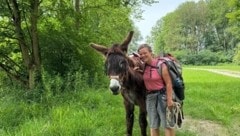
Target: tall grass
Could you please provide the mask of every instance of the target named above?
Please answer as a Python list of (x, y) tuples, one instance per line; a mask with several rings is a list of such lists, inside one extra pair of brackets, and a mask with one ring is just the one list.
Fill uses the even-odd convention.
[[(78, 100), (75, 99), (71, 100), (66, 100), (65, 102), (58, 105), (52, 106), (52, 108), (42, 116), (35, 116), (30, 119), (26, 119), (20, 123), (13, 129), (6, 129), (2, 135), (31, 136), (41, 136), (43, 135), (54, 136), (58, 135), (63, 136), (116, 136), (121, 136), (125, 135), (126, 126), (125, 125), (125, 113), (123, 105), (121, 96), (113, 96), (109, 91), (105, 90), (98, 90), (98, 91), (89, 89), (85, 92), (78, 92)], [(140, 131), (138, 123), (138, 109), (136, 106), (135, 117), (135, 122), (133, 132), (134, 135), (140, 135)], [(178, 132), (178, 136), (195, 136), (190, 132), (186, 131)], [(61, 97), (65, 97), (64, 95)]]
[[(119, 96), (114, 97), (108, 92), (101, 90), (86, 90), (86, 92), (78, 92), (78, 100), (74, 99), (70, 99), (60, 103), (53, 106), (42, 116), (35, 115), (34, 117), (26, 119), (29, 115), (24, 114), (24, 119), (15, 126), (10, 129), (11, 123), (5, 130), (4, 135), (25, 135), (29, 136), (33, 135), (40, 136), (45, 135), (56, 136), (54, 135), (70, 136), (74, 135), (79, 136), (90, 136), (113, 135), (124, 135), (125, 128), (124, 115), (124, 109), (120, 107), (122, 107), (121, 97)], [(5, 117), (5, 119), (8, 119), (13, 122), (14, 116), (19, 116), (19, 114), (13, 114), (13, 115)], [(54, 103), (57, 103), (57, 99), (53, 98)], [(23, 111), (18, 109), (14, 111), (22, 112)], [(61, 96), (66, 98), (69, 96)], [(28, 107), (27, 105), (24, 106)], [(37, 107), (40, 108), (41, 106)]]
[[(45, 90), (40, 89), (30, 92), (20, 88), (7, 86), (5, 87), (1, 86), (0, 91), (0, 135), (7, 136), (41, 136), (43, 135), (54, 136), (121, 136), (125, 134), (126, 127), (125, 124), (125, 113), (121, 95), (115, 96), (114, 97), (106, 87), (99, 87), (100, 81), (96, 83), (98, 86), (88, 86), (84, 80), (83, 75), (78, 75), (82, 73), (76, 73), (76, 75), (69, 75), (66, 80), (59, 77), (49, 77), (45, 76)], [(228, 128), (232, 132), (228, 135), (234, 135), (239, 132), (238, 128), (240, 120), (240, 105), (238, 101), (240, 94), (240, 79), (228, 77), (204, 71), (199, 71), (188, 69), (184, 69), (184, 77), (186, 85), (186, 98), (184, 102), (184, 107), (185, 115), (200, 120), (209, 120), (214, 121)], [(138, 124), (138, 106), (135, 109), (135, 121), (133, 135), (140, 135), (139, 125)], [(177, 130), (177, 136), (196, 136), (196, 134), (187, 130)], [(107, 86), (107, 82), (106, 84), (101, 86)]]
[[(53, 135), (57, 134), (64, 135), (64, 134), (68, 135), (68, 129), (72, 129), (75, 124), (78, 130), (74, 132), (70, 131), (71, 135), (77, 133), (81, 133), (80, 129), (84, 129), (84, 124), (91, 126), (92, 123), (86, 122), (87, 123), (82, 122), (81, 117), (88, 112), (93, 113), (87, 109), (89, 108), (90, 109), (95, 109), (95, 106), (99, 106), (97, 97), (88, 93), (91, 92), (95, 92), (87, 82), (89, 78), (88, 75), (80, 73), (76, 73), (63, 78), (59, 76), (49, 76), (48, 74), (44, 73), (43, 79), (44, 83), (44, 87), (37, 88), (31, 91), (13, 85), (9, 86), (7, 85), (1, 84), (0, 93), (0, 135)], [(65, 115), (70, 116), (67, 118), (75, 117), (71, 119), (76, 122), (66, 121), (65, 117), (61, 115)], [(92, 83), (99, 81), (97, 75)], [(77, 125), (76, 121), (77, 122), (82, 125)], [(86, 102), (87, 105), (81, 104)], [(75, 107), (75, 105), (79, 105), (79, 107)], [(65, 130), (61, 128), (65, 126)], [(106, 79), (102, 79), (103, 82)], [(56, 132), (62, 130), (62, 132)], [(101, 86), (106, 86), (105, 84)], [(61, 123), (66, 122), (66, 124)], [(97, 92), (98, 96), (100, 96)]]

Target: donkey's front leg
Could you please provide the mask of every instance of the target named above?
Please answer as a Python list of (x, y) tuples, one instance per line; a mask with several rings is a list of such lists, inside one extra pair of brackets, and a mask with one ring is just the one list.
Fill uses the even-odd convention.
[(141, 136), (147, 136), (147, 116), (146, 105), (145, 100), (142, 100), (139, 104), (139, 124), (141, 128)]
[(126, 118), (127, 132), (127, 136), (132, 136), (132, 132), (134, 120), (134, 104), (131, 103), (125, 99), (124, 102), (126, 113)]

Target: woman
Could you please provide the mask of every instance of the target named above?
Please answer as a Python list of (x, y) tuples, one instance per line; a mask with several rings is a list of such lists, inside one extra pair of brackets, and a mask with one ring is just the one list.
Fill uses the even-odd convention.
[(153, 57), (153, 55), (151, 47), (147, 44), (143, 44), (138, 48), (138, 52), (142, 61), (145, 63), (145, 69), (143, 75), (144, 82), (146, 87), (148, 91), (147, 90), (146, 102), (149, 121), (150, 126), (150, 130), (151, 136), (159, 136), (159, 131), (160, 123), (165, 129), (165, 136), (175, 136), (175, 132), (173, 128), (171, 128), (167, 122), (166, 115), (166, 110), (167, 106), (170, 110), (171, 109), (174, 103), (172, 98), (173, 94), (171, 78), (168, 71), (167, 67), (163, 62), (162, 65), (162, 76), (159, 75), (158, 70), (156, 67), (158, 62), (161, 61), (156, 58)]

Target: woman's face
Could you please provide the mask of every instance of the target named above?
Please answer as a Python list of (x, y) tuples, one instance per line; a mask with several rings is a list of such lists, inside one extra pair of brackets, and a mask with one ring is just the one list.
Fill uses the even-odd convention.
[(149, 49), (145, 47), (141, 49), (140, 48), (139, 52), (138, 52), (142, 61), (148, 64), (150, 64), (152, 59), (152, 54), (149, 50)]

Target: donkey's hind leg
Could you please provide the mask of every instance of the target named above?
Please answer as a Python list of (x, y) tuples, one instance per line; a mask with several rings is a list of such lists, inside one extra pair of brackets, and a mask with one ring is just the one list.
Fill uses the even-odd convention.
[(125, 99), (124, 102), (124, 104), (126, 112), (126, 118), (127, 132), (127, 136), (132, 136), (132, 132), (134, 120), (134, 104), (131, 103)]

